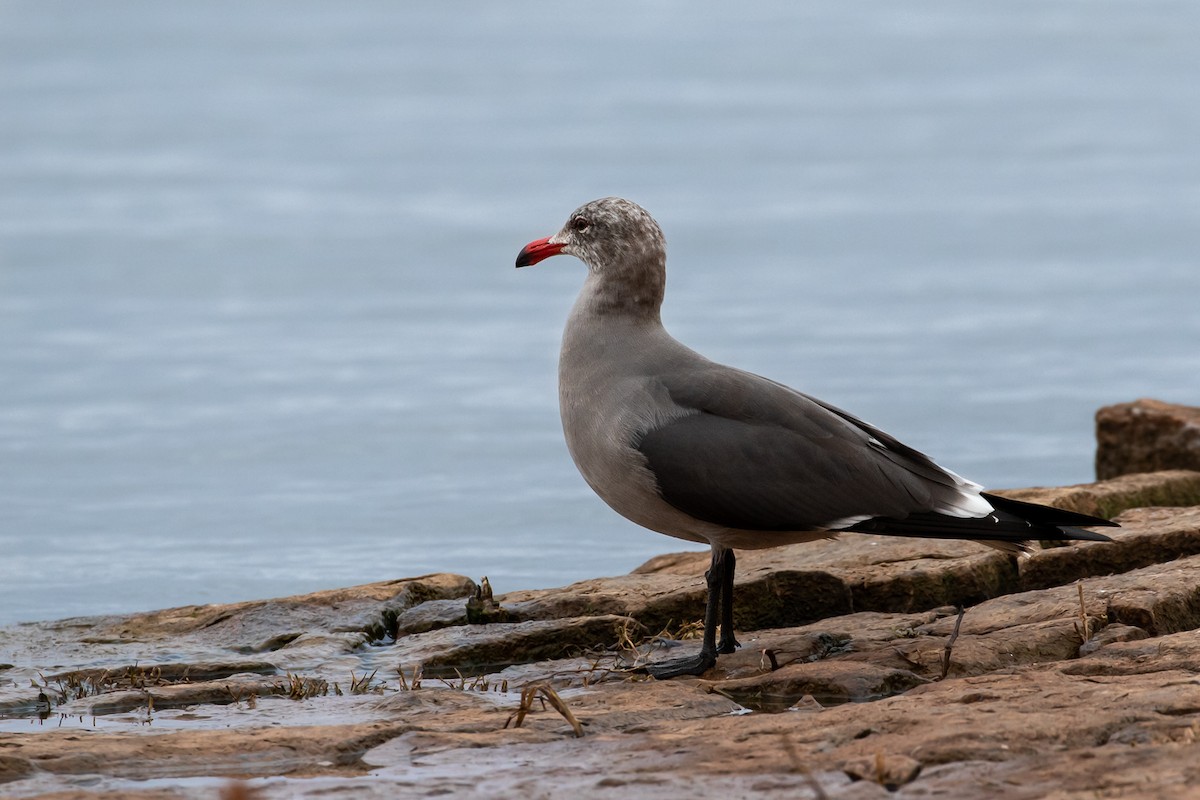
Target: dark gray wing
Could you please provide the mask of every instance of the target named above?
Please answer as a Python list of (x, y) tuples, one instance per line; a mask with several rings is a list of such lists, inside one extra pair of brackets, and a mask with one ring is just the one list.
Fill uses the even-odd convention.
[(870, 517), (903, 517), (916, 512), (986, 513), (988, 506), (978, 496), (977, 487), (942, 469), (924, 455), (850, 415), (782, 385), (748, 373), (714, 364), (707, 368), (659, 376), (664, 390), (686, 414), (644, 432), (635, 444), (646, 459), (665, 501), (696, 518), (727, 527), (769, 531), (806, 530), (845, 526)]

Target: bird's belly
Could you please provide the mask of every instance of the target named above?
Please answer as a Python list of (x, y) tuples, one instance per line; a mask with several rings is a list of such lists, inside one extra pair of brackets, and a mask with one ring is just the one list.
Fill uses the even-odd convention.
[(695, 542), (711, 543), (714, 526), (684, 514), (663, 500), (644, 458), (632, 445), (634, 433), (624, 420), (610, 418), (608, 425), (596, 414), (577, 416), (564, 403), (563, 426), (568, 449), (581, 475), (597, 495), (618, 514), (641, 526), (673, 537)]

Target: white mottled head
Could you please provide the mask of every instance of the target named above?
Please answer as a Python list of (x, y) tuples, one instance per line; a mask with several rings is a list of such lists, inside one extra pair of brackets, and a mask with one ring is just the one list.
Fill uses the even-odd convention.
[(560, 231), (553, 236), (531, 242), (522, 249), (516, 260), (516, 267), (533, 265), (546, 258), (561, 254), (574, 255), (588, 266), (597, 309), (652, 310), (656, 313), (661, 304), (665, 287), (665, 239), (657, 222), (639, 205), (623, 198), (609, 197), (588, 202), (574, 211)]

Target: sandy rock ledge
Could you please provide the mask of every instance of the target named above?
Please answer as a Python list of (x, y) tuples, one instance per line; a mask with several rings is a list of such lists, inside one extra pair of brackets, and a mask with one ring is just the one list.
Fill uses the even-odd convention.
[(688, 637), (702, 613), (704, 553), (661, 555), (629, 575), (589, 580), (564, 588), (497, 595), (487, 624), (467, 624), (466, 602), (484, 602), (485, 588), (462, 576), (431, 575), (282, 599), (20, 625), (0, 629), (0, 796), (17, 798), (420, 797), (796, 797), (1200, 798), (1200, 472), (1135, 474), (1086, 486), (1015, 491), (1011, 495), (1119, 518), (1113, 542), (1050, 548), (1018, 560), (976, 545), (862, 536), (746, 554), (741, 558), (736, 616), (742, 648), (700, 678), (659, 682), (629, 675), (622, 667), (698, 645)]

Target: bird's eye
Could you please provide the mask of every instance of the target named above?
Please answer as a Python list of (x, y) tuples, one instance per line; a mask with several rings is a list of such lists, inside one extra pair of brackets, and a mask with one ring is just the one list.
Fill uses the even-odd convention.
[(581, 232), (586, 231), (590, 226), (590, 222), (586, 217), (578, 216), (571, 220), (571, 228), (576, 231)]

